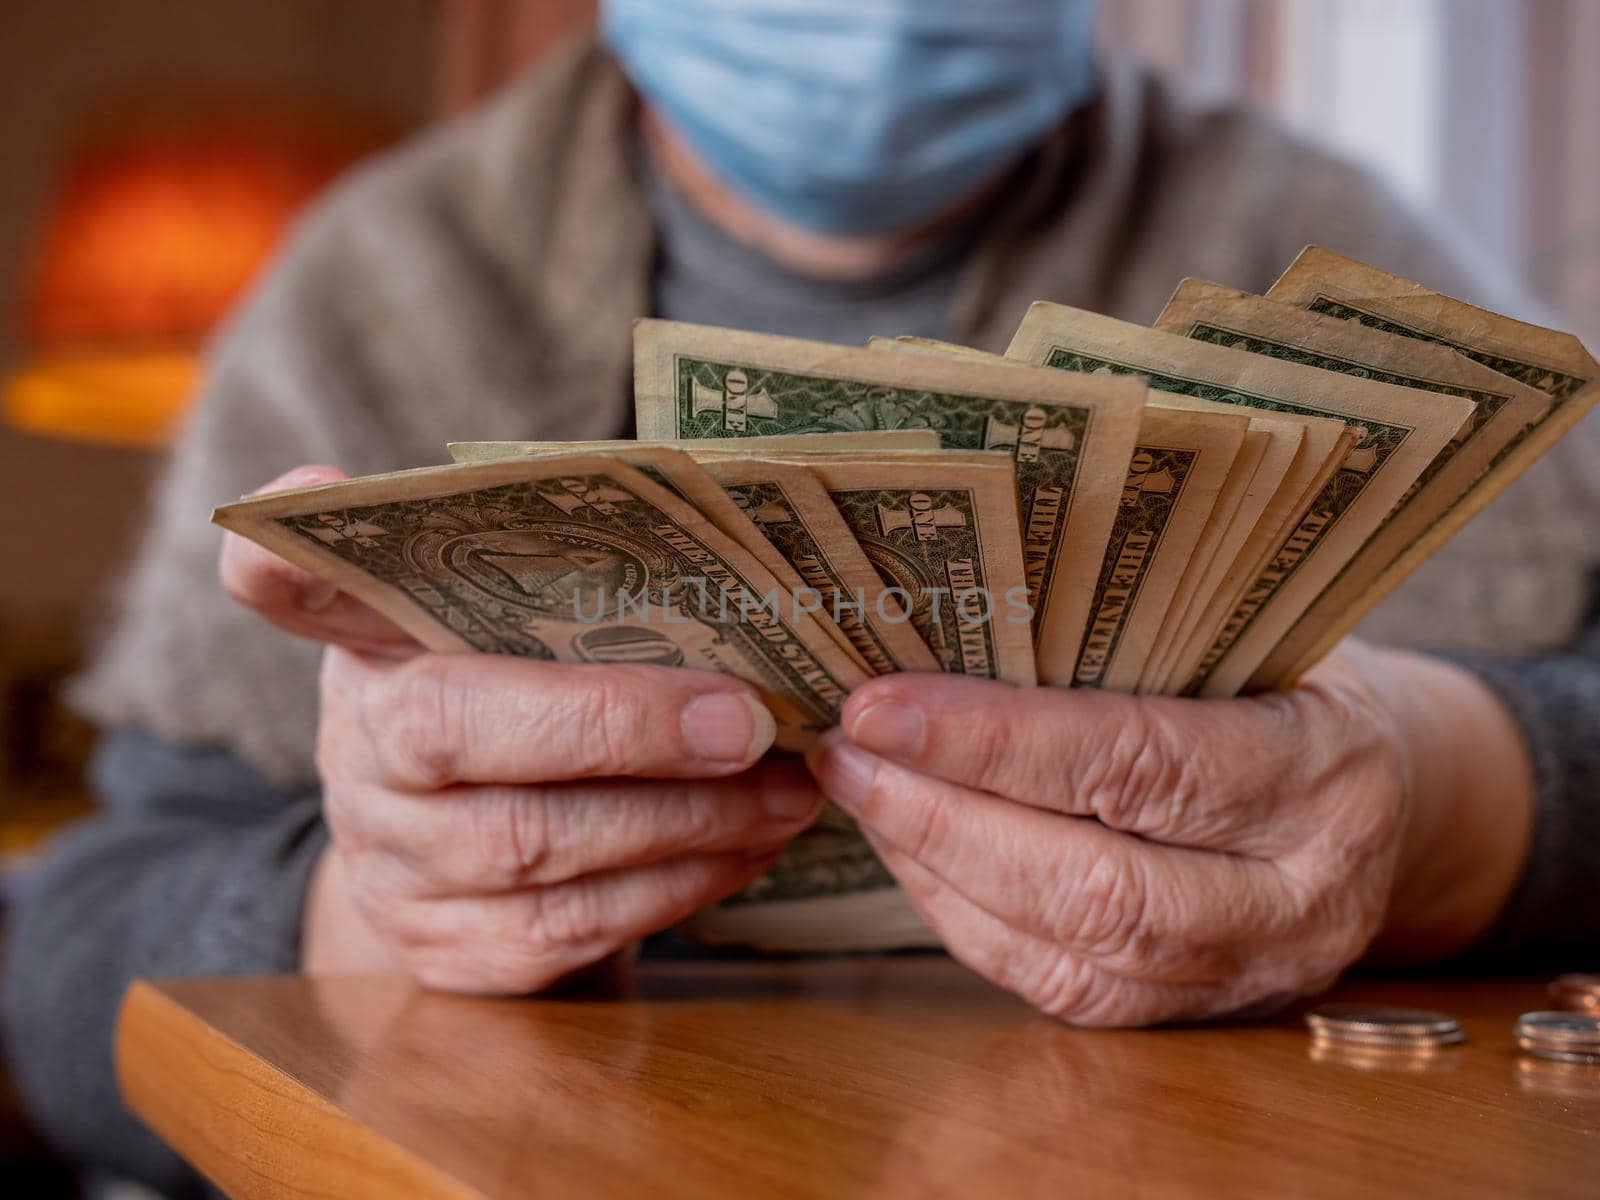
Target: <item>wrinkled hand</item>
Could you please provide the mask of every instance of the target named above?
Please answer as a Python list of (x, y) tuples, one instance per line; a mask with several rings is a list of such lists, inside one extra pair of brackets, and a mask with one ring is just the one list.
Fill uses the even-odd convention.
[[(304, 952), (331, 970), (397, 965), (428, 986), (475, 992), (523, 992), (541, 989), (745, 886), (768, 868), (784, 844), (813, 820), (823, 801), (798, 761), (760, 761), (774, 738), (774, 721), (748, 683), (717, 673), (638, 666), (568, 665), (495, 656), (428, 654), (382, 617), (252, 543), (230, 535), (222, 559), (222, 579), (230, 593), (285, 629), (330, 643), (323, 664), (317, 758), (331, 840), (308, 904)], [(274, 482), (279, 489), (343, 477), (329, 468), (307, 468)], [(385, 954), (375, 963), (370, 945), (343, 954), (364, 937)]]
[(1408, 755), (1393, 721), (1380, 702), (1381, 655), (1358, 649), (1330, 659), (1289, 692), (1231, 701), (1136, 698), (1097, 692), (1030, 689), (955, 677), (902, 676), (871, 681), (850, 697), (841, 724), (811, 756), (813, 772), (826, 793), (855, 818), (916, 907), (957, 958), (1049, 1013), (1086, 1025), (1133, 1025), (1243, 1011), (1321, 988), (1366, 949), (1386, 916), (1410, 804)]

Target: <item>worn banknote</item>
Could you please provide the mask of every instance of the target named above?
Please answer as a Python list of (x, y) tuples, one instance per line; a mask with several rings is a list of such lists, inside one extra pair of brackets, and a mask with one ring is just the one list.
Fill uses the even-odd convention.
[(1443, 346), (1548, 398), (1549, 403), (1498, 452), (1482, 474), (1354, 596), (1330, 593), (1308, 611), (1304, 625), (1291, 633), (1250, 682), (1253, 687), (1277, 686), (1291, 681), (1328, 651), (1361, 617), (1554, 444), (1600, 401), (1600, 365), (1576, 337), (1489, 311), (1317, 246), (1306, 248), (1267, 294), (1270, 299), (1343, 320), (1364, 330)]
[[(929, 650), (909, 624), (887, 621), (880, 615), (882, 582), (818, 481), (802, 464), (751, 455), (784, 453), (799, 457), (853, 451), (937, 449), (939, 437), (931, 431), (905, 430), (849, 434), (783, 435), (740, 442), (738, 454), (719, 453), (716, 444), (699, 441), (647, 442), (620, 441), (452, 443), (449, 450), (459, 463), (580, 452), (600, 453), (620, 457), (683, 496), (759, 557), (805, 606), (815, 608), (819, 623), (832, 627), (862, 668), (875, 676), (899, 671), (940, 669)], [(685, 455), (695, 464), (693, 473), (720, 487), (742, 516), (730, 523), (722, 500), (707, 500), (701, 488), (691, 491), (648, 469), (647, 457), (665, 450)]]
[(1320, 636), (1331, 615), (1347, 619), (1384, 570), (1460, 503), (1495, 460), (1548, 407), (1549, 397), (1435, 343), (1402, 337), (1216, 285), (1185, 280), (1155, 325), (1196, 339), (1427, 393), (1461, 396), (1474, 402), (1476, 409), (1457, 435), (1442, 449), (1377, 530), (1309, 608), (1262, 669), (1299, 641)]
[[(756, 452), (804, 453), (861, 450), (937, 449), (940, 444), (938, 433), (925, 428), (752, 437), (741, 442), (746, 449)], [(616, 446), (630, 442), (688, 451), (694, 447), (691, 441), (659, 439), (645, 442), (613, 440), (559, 442), (545, 441), (465, 441), (448, 443), (447, 449), (453, 461), (460, 463), (498, 461), (510, 458), (548, 455), (552, 453), (605, 453)]]
[(1075, 685), (1129, 692), (1135, 691), (1181, 581), (1240, 450), (1249, 422), (1244, 415), (1188, 412), (1159, 406), (1159, 393), (1152, 393), (1153, 404), (1147, 406), (1099, 573), (1084, 642), (1074, 677)]
[(1037, 682), (1032, 645), (1032, 607), (1023, 564), (1012, 459), (1003, 452), (943, 452), (934, 457), (917, 451), (894, 455), (828, 456), (803, 460), (821, 483), (856, 540), (887, 586), (885, 601), (899, 603), (943, 671), (1030, 685)]
[(570, 662), (652, 664), (716, 669), (754, 683), (778, 720), (782, 746), (800, 749), (836, 720), (844, 698), (866, 676), (759, 562), (686, 501), (615, 458), (579, 456), (428, 468), (255, 496), (217, 509), (213, 520), (333, 583), (391, 619), (430, 649), (449, 652), (472, 650)]
[(1243, 435), (1237, 453), (1198, 535), (1182, 574), (1174, 586), (1159, 629), (1142, 664), (1135, 691), (1159, 693), (1162, 689), (1157, 680), (1164, 665), (1173, 655), (1182, 632), (1197, 616), (1203, 594), (1209, 596), (1214, 590), (1212, 583), (1224, 567), (1223, 546), (1237, 526), (1242, 505), (1257, 494), (1253, 490), (1264, 471), (1274, 438), (1251, 420)]
[(1176, 393), (1152, 391), (1154, 403), (1216, 414), (1247, 415), (1249, 425), (1241, 449), (1175, 594), (1152, 655), (1138, 684), (1141, 693), (1170, 693), (1186, 680), (1206, 646), (1195, 644), (1221, 624), (1241, 596), (1253, 566), (1260, 566), (1266, 545), (1276, 546), (1313, 497), (1312, 483), (1324, 484), (1354, 440), (1342, 421), (1244, 408)]
[(846, 636), (869, 671), (877, 676), (900, 671), (939, 670), (941, 665), (897, 601), (883, 597), (886, 584), (814, 471), (801, 462), (784, 462), (763, 458), (710, 455), (700, 464), (724, 488), (798, 574), (824, 616), (831, 619)]
[(1343, 419), (1363, 430), (1363, 437), (1248, 590), (1185, 688), (1205, 696), (1230, 696), (1242, 690), (1279, 641), (1371, 535), (1474, 410), (1473, 402), (1459, 397), (1426, 394), (1189, 339), (1061, 305), (1040, 302), (1033, 305), (1007, 353), (1022, 360), (1069, 371), (1141, 374), (1153, 387), (1244, 407)]
[[(626, 463), (689, 503), (760, 562), (797, 603), (811, 610), (815, 623), (867, 674), (881, 674), (863, 658), (855, 641), (834, 621), (822, 605), (808, 603), (811, 591), (797, 566), (754, 520), (748, 511), (718, 481), (677, 444), (617, 440), (582, 443), (576, 450), (573, 443), (522, 443), (518, 452), (500, 458), (540, 458), (580, 452), (599, 453)], [(478, 461), (495, 461), (484, 456)]]
[(1094, 379), (1052, 380), (1049, 373), (935, 354), (893, 353), (659, 321), (642, 321), (635, 326), (635, 402), (642, 438), (732, 439), (775, 434), (888, 429), (933, 429), (947, 449), (1000, 449), (1012, 455), (1021, 507), (1024, 565), (1037, 616), (1034, 635), (1039, 677), (1044, 682), (1069, 684), (1075, 668), (1106, 538), (1126, 479), (1145, 391), (1137, 380)]

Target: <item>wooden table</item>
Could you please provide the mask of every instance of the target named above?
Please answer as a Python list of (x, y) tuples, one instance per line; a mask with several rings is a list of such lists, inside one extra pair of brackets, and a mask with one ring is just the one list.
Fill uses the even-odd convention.
[(1075, 1030), (1051, 1021), (942, 958), (898, 958), (801, 962), (661, 964), (639, 970), (623, 996), (526, 1000), (476, 999), (421, 992), (394, 978), (322, 980), (288, 977), (136, 983), (124, 1005), (117, 1050), (121, 1083), (131, 1108), (229, 1193), (243, 1197), (1033, 1196), (1600, 1196), (1600, 1070), (1519, 1057), (1509, 1029), (1518, 1012), (1545, 1006), (1541, 982), (1363, 982), (1344, 986), (1343, 997), (1435, 1006), (1461, 1018), (1469, 1042), (1422, 1060), (1387, 1063), (1319, 1059), (1295, 1018), (1263, 1025), (1128, 1032)]

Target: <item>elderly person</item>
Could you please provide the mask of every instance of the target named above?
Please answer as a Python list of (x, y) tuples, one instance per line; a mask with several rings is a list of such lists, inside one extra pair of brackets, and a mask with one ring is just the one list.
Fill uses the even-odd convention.
[(114, 1006), (130, 977), (218, 972), (403, 970), (429, 986), (488, 992), (536, 992), (749, 885), (831, 797), (849, 813), (930, 929), (968, 965), (1067, 1021), (1125, 1025), (1248, 1011), (1323, 986), (1354, 961), (1512, 963), (1595, 951), (1600, 907), (1583, 900), (1600, 837), (1594, 723), (1600, 716), (1600, 650), (1584, 639), (1600, 461), (1593, 425), (1583, 426), (1372, 615), (1369, 639), (1447, 648), (1446, 658), (1351, 643), (1286, 693), (1229, 701), (1142, 699), (929, 676), (866, 683), (807, 763), (767, 756), (773, 726), (742, 681), (703, 673), (428, 654), (353, 600), (206, 524), (209, 507), (276, 477), (279, 486), (385, 470), (435, 462), (448, 439), (601, 439), (630, 433), (629, 321), (647, 314), (835, 340), (904, 332), (998, 348), (1037, 297), (1148, 322), (1186, 274), (1258, 291), (1310, 240), (1489, 304), (1428, 231), (1363, 176), (1243, 112), (1195, 109), (1156, 78), (1092, 54), (1092, 5), (1076, 0), (609, 0), (600, 43), (577, 45), (492, 103), (360, 171), (310, 217), (215, 348), (204, 397), (174, 459), (116, 625), (77, 696), (107, 730), (93, 774), (107, 811), (60, 841), (15, 918), (5, 1011), (17, 1075), (44, 1128), (81, 1159), (181, 1194), (195, 1177), (120, 1107), (109, 1063)]

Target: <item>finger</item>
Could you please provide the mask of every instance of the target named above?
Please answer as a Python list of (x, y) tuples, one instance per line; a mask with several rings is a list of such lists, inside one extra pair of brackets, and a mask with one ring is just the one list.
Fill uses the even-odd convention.
[(860, 749), (838, 734), (827, 735), (807, 759), (824, 792), (882, 841), (934, 873), (978, 906), (1013, 927), (1123, 971), (1157, 974), (1195, 970), (1195, 963), (1237, 944), (1241, 928), (1267, 937), (1284, 921), (1286, 908), (1272, 867), (1248, 859), (1150, 843), (1109, 829), (1094, 821), (1048, 812), (918, 774)]
[(939, 936), (952, 955), (978, 973), (1017, 994), (1042, 1011), (1075, 1024), (1090, 1026), (1141, 1026), (1210, 1013), (1217, 1004), (1217, 988), (1201, 984), (1154, 983), (1119, 976), (1102, 965), (1012, 927), (975, 904), (937, 875), (870, 834), (869, 840), (920, 916)]
[(358, 805), (330, 804), (328, 817), (342, 850), (358, 870), (381, 874), (392, 889), (422, 896), (443, 897), (490, 893), (548, 885), (604, 871), (648, 864), (686, 855), (769, 850), (786, 843), (816, 818), (824, 799), (799, 761), (774, 759), (733, 778), (681, 783), (623, 780), (546, 785), (534, 788), (464, 787), (433, 794), (388, 793)]
[(871, 681), (857, 689), (844, 707), (840, 726), (856, 745), (929, 776), (1064, 814), (1096, 818), (1109, 827), (1167, 843), (1266, 856), (1301, 838), (1296, 801), (1314, 789), (1296, 784), (1316, 757), (1318, 741), (1327, 741), (1328, 725), (1303, 713), (1310, 700), (1294, 693), (1242, 700), (1196, 700), (1128, 696), (1083, 690), (1029, 689), (954, 676), (892, 676)]
[(407, 958), (420, 982), (427, 986), (461, 992), (515, 994), (537, 991), (634, 940), (677, 923), (695, 911), (740, 890), (765, 872), (777, 854), (732, 854), (689, 856), (647, 866), (593, 875), (548, 888), (493, 897), (421, 902), (382, 918), (408, 942)]
[[(385, 617), (313, 573), (282, 558), (247, 538), (225, 531), (218, 572), (223, 588), (233, 597), (285, 631), (320, 642), (342, 646), (365, 653), (408, 654), (421, 650), (416, 641)], [(348, 478), (344, 472), (328, 466), (305, 466), (283, 474), (255, 494), (309, 486)]]
[(776, 722), (747, 682), (718, 673), (638, 665), (565, 664), (495, 655), (421, 655), (399, 665), (365, 662), (333, 649), (324, 668), (320, 761), (337, 774), (355, 753), (374, 782), (399, 791), (432, 792), (457, 784), (519, 784), (620, 776), (695, 778), (735, 774), (753, 764), (773, 745)]

